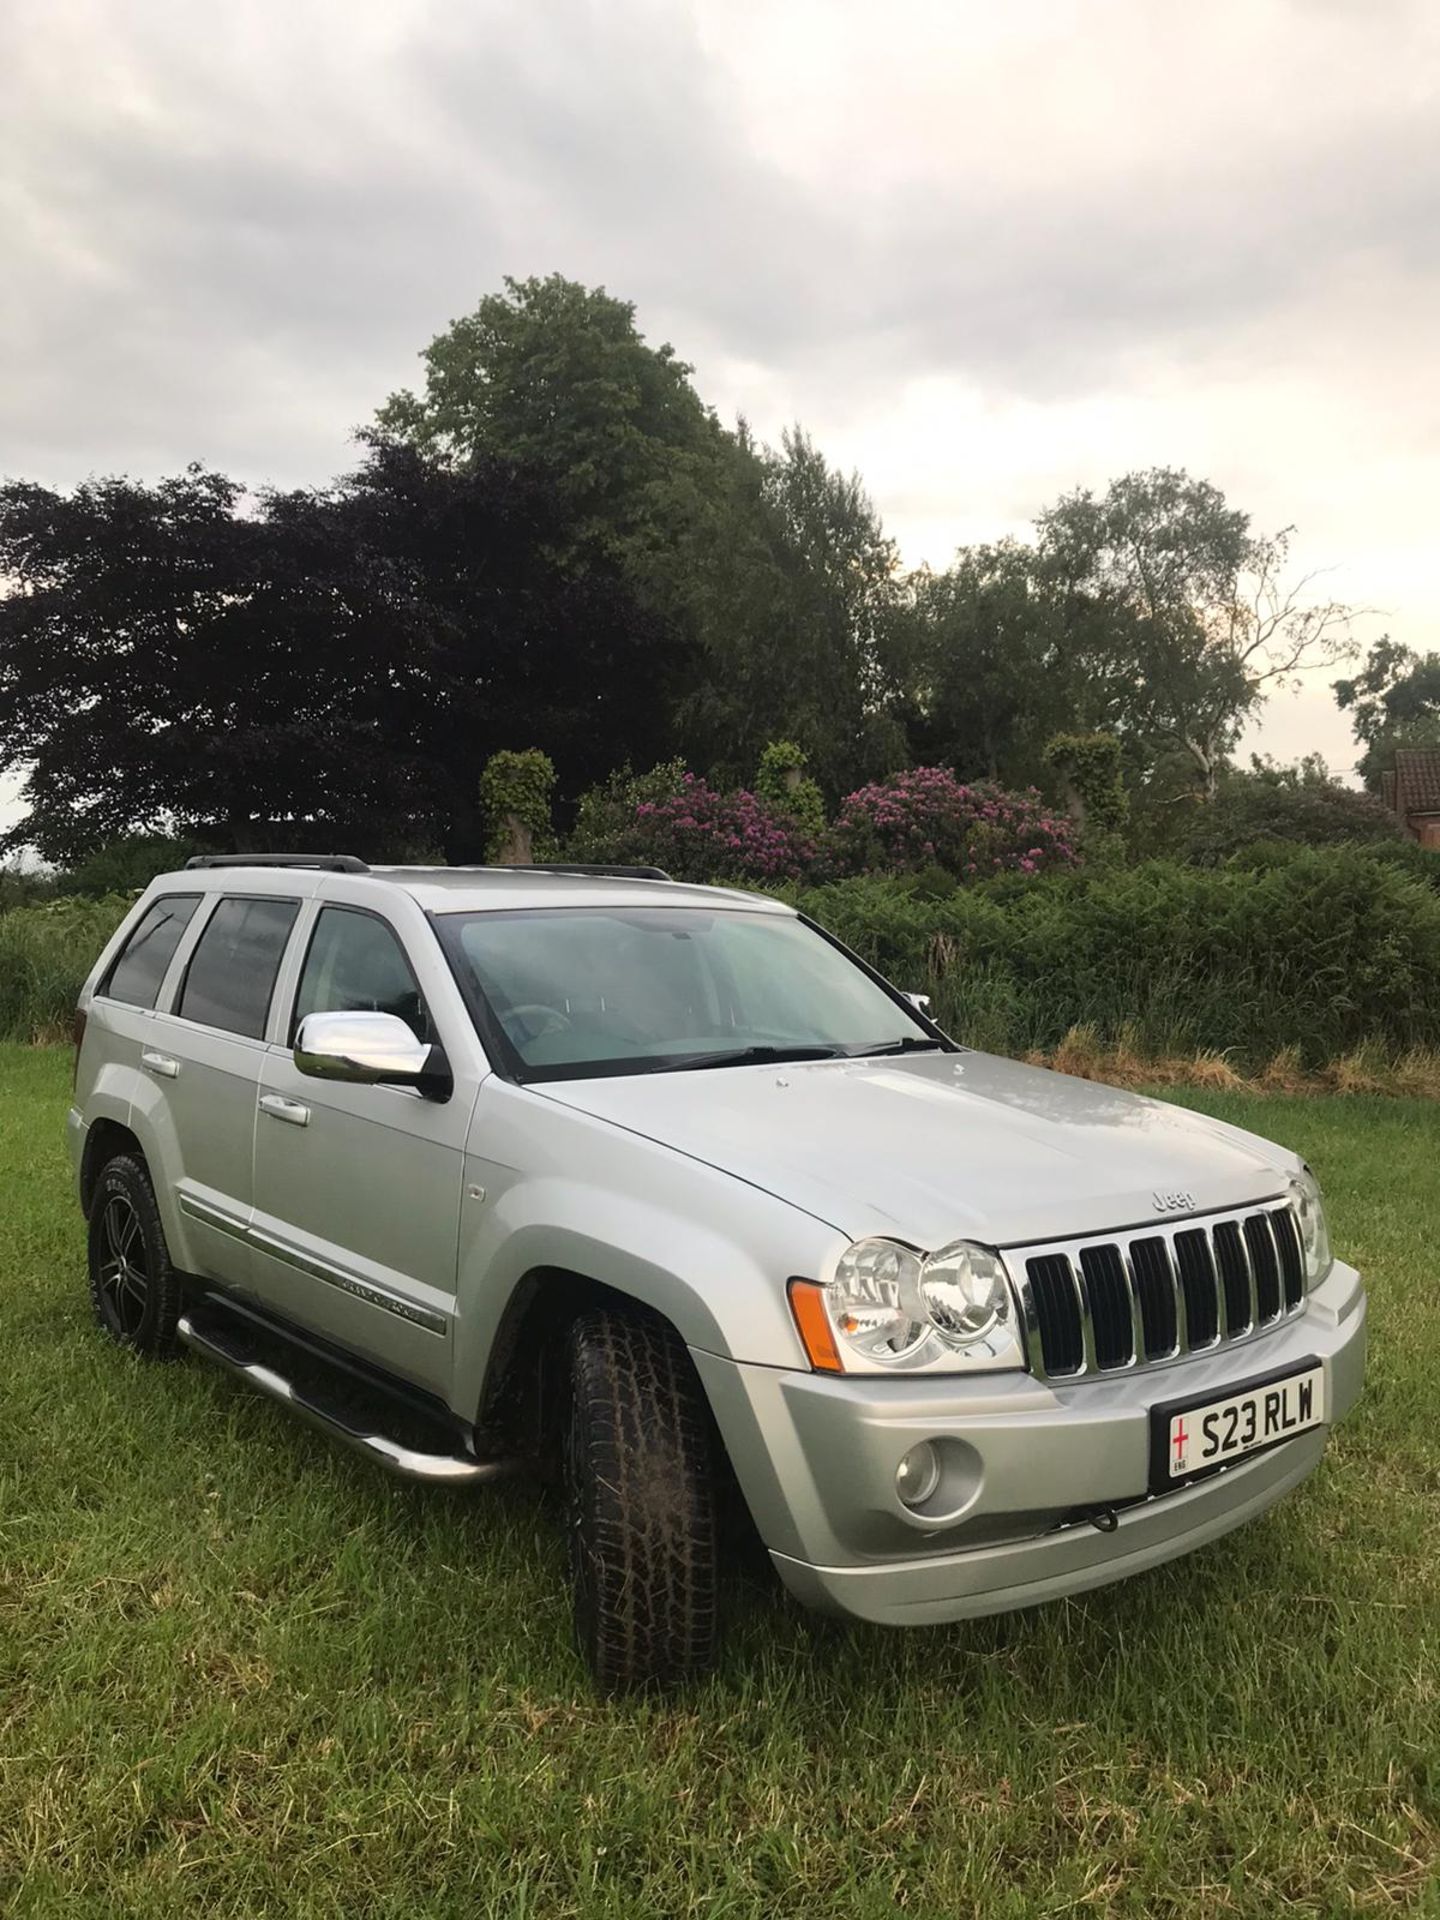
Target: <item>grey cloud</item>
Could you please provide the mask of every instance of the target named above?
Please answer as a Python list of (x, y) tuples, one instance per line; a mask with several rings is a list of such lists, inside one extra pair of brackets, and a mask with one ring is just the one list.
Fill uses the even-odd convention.
[(1369, 98), (1333, 126), (1297, 107), (1295, 127), (1258, 127), (1251, 149), (1217, 151), (1212, 164), (1160, 171), (1137, 151), (1132, 174), (1096, 182), (1081, 153), (1061, 154), (1043, 189), (1010, 177), (1004, 160), (860, 198), (849, 174), (826, 186), (804, 182), (750, 145), (736, 79), (707, 57), (688, 11), (643, 0), (605, 7), (564, 3), (402, 10), (369, 59), (286, 32), (292, 16), (276, 3), (213, 16), (182, 6), (20, 11), (0, 83), (0, 207), (8, 289), (0, 306), (0, 469), (65, 481), (88, 467), (152, 470), (197, 455), (257, 478), (320, 479), (344, 462), (344, 433), (412, 372), (425, 339), (507, 273), (565, 271), (637, 300), (643, 325), (695, 357), (752, 362), (783, 378), (799, 410), (830, 386), (859, 410), (919, 373), (960, 373), (998, 392), (1040, 397), (1093, 389), (1156, 353), (1204, 365), (1242, 328), (1300, 308), (1340, 276), (1363, 273), (1392, 300), (1434, 298), (1440, 155), (1433, 111)]

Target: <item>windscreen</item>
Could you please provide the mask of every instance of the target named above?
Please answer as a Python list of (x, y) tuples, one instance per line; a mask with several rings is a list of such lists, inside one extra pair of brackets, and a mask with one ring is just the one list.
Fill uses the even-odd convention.
[(844, 953), (795, 917), (763, 912), (588, 907), (449, 914), (439, 921), (443, 941), (462, 982), (506, 1039), (522, 1077), (535, 1079), (732, 1065), (778, 1058), (818, 1058), (934, 1047), (941, 1043)]

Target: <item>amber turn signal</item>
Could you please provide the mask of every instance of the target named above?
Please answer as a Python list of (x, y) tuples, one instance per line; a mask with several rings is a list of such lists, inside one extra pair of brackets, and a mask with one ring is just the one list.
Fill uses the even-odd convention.
[(789, 1283), (789, 1297), (792, 1310), (803, 1345), (813, 1369), (840, 1374), (843, 1367), (824, 1302), (824, 1286), (812, 1281), (793, 1278)]

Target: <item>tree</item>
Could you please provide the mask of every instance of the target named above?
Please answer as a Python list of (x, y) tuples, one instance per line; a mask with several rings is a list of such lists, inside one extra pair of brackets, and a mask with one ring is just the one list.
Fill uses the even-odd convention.
[(695, 766), (731, 782), (745, 777), (768, 738), (783, 733), (804, 747), (819, 783), (833, 796), (904, 756), (904, 736), (888, 715), (894, 692), (887, 651), (891, 610), (898, 597), (895, 552), (857, 478), (834, 471), (798, 427), (776, 452), (757, 446), (744, 425), (729, 433), (690, 385), (690, 369), (668, 345), (651, 346), (637, 328), (633, 305), (553, 274), (543, 279), (509, 280), (426, 348), (424, 392), (395, 394), (378, 415), (382, 429), (458, 468), (483, 457), (513, 460), (548, 479), (566, 513), (567, 535), (556, 551), (567, 571), (580, 574), (598, 561), (616, 565), (640, 603), (692, 642), (694, 673), (672, 708), (677, 743)]
[(1249, 771), (1231, 771), (1222, 776), (1213, 804), (1190, 812), (1183, 851), (1196, 864), (1215, 865), (1260, 842), (1279, 842), (1297, 846), (1321, 846), (1342, 843), (1392, 843), (1403, 838), (1397, 819), (1376, 797), (1337, 782), (1319, 755), (1309, 755), (1293, 766), (1281, 765), (1252, 754)]
[(725, 434), (690, 383), (691, 369), (667, 343), (652, 348), (636, 328), (634, 305), (556, 275), (504, 280), (504, 292), (483, 297), (472, 314), (454, 322), (424, 349), (424, 395), (404, 390), (392, 396), (377, 416), (380, 430), (456, 467), (488, 458), (511, 462), (548, 482), (564, 512), (567, 557), (576, 562), (597, 554), (617, 559), (642, 577), (665, 576), (669, 545), (682, 532), (698, 501), (719, 485)]
[(780, 733), (801, 747), (823, 791), (834, 800), (867, 776), (892, 769), (907, 757), (903, 730), (892, 715), (897, 695), (896, 630), (901, 598), (897, 553), (857, 475), (838, 471), (798, 426), (784, 432), (781, 449), (757, 448), (742, 434), (735, 451), (732, 490), (719, 533), (694, 553), (693, 600), (707, 668), (680, 707), (678, 722), (691, 756), (735, 780), (755, 765), (768, 740)]
[(365, 849), (442, 844), (453, 858), (477, 858), (483, 843), (477, 781), (491, 752), (532, 740), (550, 754), (572, 799), (625, 752), (653, 761), (665, 741), (671, 678), (684, 668), (684, 648), (599, 561), (581, 581), (561, 573), (551, 555), (567, 524), (551, 491), (508, 464), (487, 460), (450, 472), (409, 448), (375, 441), (356, 475), (332, 491), (263, 495), (250, 509), (236, 482), (195, 468), (152, 489), (122, 480), (90, 482), (67, 497), (20, 483), (0, 489), (0, 575), (12, 582), (0, 605), (0, 769), (25, 766), (29, 816), (6, 838), (70, 862), (125, 834), (178, 830), (242, 850), (334, 838)]
[(1073, 700), (1059, 661), (1059, 627), (1052, 598), (1038, 575), (1033, 550), (1014, 540), (960, 550), (950, 568), (938, 574), (923, 568), (911, 578), (908, 629), (910, 641), (911, 740), (921, 760), (954, 766), (962, 776), (1024, 784), (1040, 776), (1045, 740), (1073, 717)]
[(1294, 685), (1303, 668), (1333, 664), (1354, 651), (1349, 632), (1353, 611), (1337, 601), (1312, 598), (1316, 574), (1290, 578), (1290, 528), (1265, 538), (1251, 533), (1247, 515), (1230, 507), (1217, 487), (1163, 467), (1122, 476), (1099, 498), (1085, 489), (1065, 497), (1038, 520), (1040, 557), (1060, 593), (1092, 596), (1107, 617), (1098, 632), (1098, 667), (1121, 703), (1115, 723), (1154, 752), (1170, 745), (1185, 752), (1204, 796), (1213, 797), (1222, 765), (1250, 714), (1272, 689)]
[(1356, 768), (1370, 792), (1380, 791), (1382, 773), (1393, 766), (1396, 746), (1440, 746), (1440, 653), (1431, 652), (1423, 656), (1385, 636), (1371, 646), (1362, 670), (1352, 678), (1334, 682), (1333, 691), (1340, 709), (1352, 711), (1354, 736), (1365, 749)]

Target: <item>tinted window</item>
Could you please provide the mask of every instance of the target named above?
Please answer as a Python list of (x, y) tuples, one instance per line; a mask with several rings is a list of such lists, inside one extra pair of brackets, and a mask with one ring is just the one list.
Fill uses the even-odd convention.
[(384, 923), (368, 914), (327, 906), (318, 917), (299, 986), (292, 1028), (292, 1038), (300, 1020), (310, 1013), (337, 1011), (382, 1011), (402, 1018), (418, 1037), (428, 1042), (434, 1039), (418, 987), (396, 935)]
[(104, 992), (111, 998), (146, 1009), (155, 1007), (160, 987), (182, 935), (199, 902), (200, 895), (163, 896), (152, 904), (135, 928), (110, 973)]
[(178, 1010), (181, 1017), (255, 1038), (262, 1037), (281, 956), (299, 907), (298, 901), (273, 899), (225, 899), (219, 903), (202, 933), (188, 967)]

